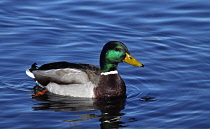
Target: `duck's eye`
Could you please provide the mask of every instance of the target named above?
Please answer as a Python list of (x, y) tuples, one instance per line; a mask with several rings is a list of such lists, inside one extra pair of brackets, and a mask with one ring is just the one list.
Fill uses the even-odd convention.
[(117, 51), (120, 51), (120, 48), (116, 48), (113, 50)]

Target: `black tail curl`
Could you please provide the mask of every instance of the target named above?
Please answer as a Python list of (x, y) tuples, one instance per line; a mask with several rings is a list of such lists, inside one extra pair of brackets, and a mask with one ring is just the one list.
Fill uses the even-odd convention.
[(30, 72), (31, 72), (38, 69), (37, 64), (38, 63), (34, 63), (33, 65), (32, 63), (30, 70), (29, 68)]

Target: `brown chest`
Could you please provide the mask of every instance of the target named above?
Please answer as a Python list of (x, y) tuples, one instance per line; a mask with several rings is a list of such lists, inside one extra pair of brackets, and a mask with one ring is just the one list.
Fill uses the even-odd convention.
[(100, 78), (98, 85), (98, 86), (95, 87), (94, 92), (96, 98), (102, 98), (119, 97), (125, 97), (126, 95), (126, 89), (125, 84), (121, 77), (120, 78), (119, 74), (111, 74), (109, 75), (101, 75)]

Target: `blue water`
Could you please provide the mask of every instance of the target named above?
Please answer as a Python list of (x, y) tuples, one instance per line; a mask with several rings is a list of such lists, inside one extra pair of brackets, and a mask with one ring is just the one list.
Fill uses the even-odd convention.
[[(210, 104), (209, 100), (210, 96), (210, 27), (210, 2), (206, 0), (192, 0), (184, 2), (180, 0), (173, 0), (169, 1), (163, 0), (151, 1), (153, 0), (129, 1), (125, 0), (89, 1), (71, 1), (65, 0), (53, 1), (1, 0), (0, 3), (0, 71), (0, 128), (19, 129), (34, 128), (38, 129), (47, 128), (55, 129), (62, 128), (72, 128), (76, 129), (85, 128), (101, 128), (105, 129), (112, 128), (137, 129), (135, 128), (153, 129), (157, 128), (166, 129), (210, 129)], [(129, 50), (133, 56), (146, 66), (143, 68), (134, 67), (125, 63), (121, 63), (118, 69), (127, 86), (127, 99), (94, 102), (92, 99), (82, 99), (59, 96), (51, 94), (35, 99), (31, 97), (35, 83), (32, 79), (25, 75), (25, 71), (29, 66), (35, 62), (39, 65), (52, 62), (61, 61), (66, 61), (76, 63), (90, 63), (98, 66), (100, 51), (105, 43), (114, 40), (120, 41), (126, 44)], [(154, 99), (146, 99), (150, 97)]]

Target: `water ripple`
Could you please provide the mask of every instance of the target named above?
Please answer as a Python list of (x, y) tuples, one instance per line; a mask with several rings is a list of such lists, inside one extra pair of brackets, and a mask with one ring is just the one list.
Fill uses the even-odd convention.
[[(0, 34), (0, 75), (1, 109), (3, 118), (13, 118), (11, 119), (3, 119), (1, 126), (3, 128), (28, 128), (35, 126), (42, 129), (44, 124), (46, 128), (81, 128), (85, 127), (96, 128), (104, 127), (145, 128), (209, 128), (209, 112), (208, 108), (209, 88), (209, 73), (210, 67), (209, 52), (210, 48), (209, 44), (210, 22), (209, 2), (196, 0), (186, 2), (182, 2), (178, 0), (166, 1), (129, 1), (125, 0), (121, 1), (69, 1), (65, 0), (55, 1), (20, 1), (2, 0), (0, 3), (0, 10), (1, 16), (0, 23), (1, 27)], [(25, 70), (36, 61), (40, 65), (46, 63), (60, 61), (64, 61), (84, 63), (90, 63), (95, 65), (99, 65), (99, 58), (101, 49), (105, 43), (112, 40), (119, 40), (126, 44), (131, 54), (146, 66), (143, 68), (137, 68), (124, 63), (119, 64), (119, 71), (127, 86), (127, 99), (119, 102), (116, 104), (112, 102), (98, 104), (96, 108), (92, 105), (88, 105), (84, 106), (85, 100), (81, 102), (77, 109), (82, 109), (78, 111), (66, 101), (61, 103), (55, 101), (63, 101), (62, 98), (55, 96), (53, 98), (45, 100), (39, 100), (31, 99), (31, 94), (34, 82), (25, 75)], [(142, 97), (146, 100), (151, 97), (155, 97), (157, 101), (145, 102), (147, 101), (141, 101)], [(113, 113), (118, 109), (116, 114), (107, 114), (108, 110)], [(77, 100), (70, 99), (74, 105)], [(76, 121), (70, 125), (65, 122)], [(83, 109), (96, 109), (88, 111)], [(116, 108), (117, 104), (121, 106)], [(33, 118), (33, 122), (29, 121)]]

